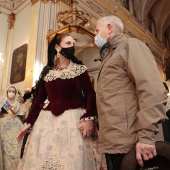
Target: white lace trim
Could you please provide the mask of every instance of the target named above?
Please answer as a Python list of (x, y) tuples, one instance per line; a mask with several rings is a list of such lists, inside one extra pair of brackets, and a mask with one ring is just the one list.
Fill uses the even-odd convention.
[(87, 117), (80, 119), (84, 121), (85, 120), (95, 120), (95, 117), (93, 116), (89, 117)]
[(54, 70), (50, 70), (48, 74), (45, 76), (44, 81), (49, 82), (47, 81), (52, 81), (58, 78), (63, 79), (70, 79), (78, 76), (85, 72), (87, 69), (88, 68), (84, 65), (77, 64), (72, 62), (70, 62), (70, 63), (67, 67), (62, 70), (58, 71)]

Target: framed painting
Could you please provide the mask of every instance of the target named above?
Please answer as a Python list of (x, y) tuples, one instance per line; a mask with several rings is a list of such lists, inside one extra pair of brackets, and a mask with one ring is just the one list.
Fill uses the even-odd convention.
[(10, 82), (12, 84), (17, 83), (23, 81), (25, 78), (26, 65), (27, 53), (28, 44), (25, 44), (20, 47), (14, 50), (12, 57), (12, 63), (11, 67)]

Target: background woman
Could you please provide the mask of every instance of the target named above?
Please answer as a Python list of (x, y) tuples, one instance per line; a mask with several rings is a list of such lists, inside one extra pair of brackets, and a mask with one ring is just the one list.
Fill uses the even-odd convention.
[[(43, 69), (38, 86), (38, 94), (34, 101), (24, 126), (18, 136), (18, 140), (20, 141), (29, 128), (33, 125), (33, 129), (30, 135), (30, 142), (27, 151), (23, 170), (45, 170), (49, 169), (64, 170), (96, 170), (90, 136), (93, 130), (93, 120), (97, 113), (96, 106), (95, 93), (91, 83), (90, 78), (87, 72), (87, 68), (73, 55), (75, 51), (74, 46), (75, 41), (70, 34), (60, 34), (55, 36), (53, 40), (50, 43), (48, 49), (48, 65)], [(82, 91), (86, 99), (86, 101), (82, 95)]]
[(20, 153), (21, 146), (21, 142), (18, 143), (16, 139), (17, 135), (21, 129), (23, 125), (21, 121), (17, 116), (21, 111), (20, 105), (18, 101), (15, 100), (15, 95), (16, 97), (17, 92), (16, 88), (14, 86), (10, 86), (7, 90), (7, 102), (1, 109), (0, 128), (0, 146), (2, 150), (2, 162), (3, 170), (16, 170), (18, 165)]

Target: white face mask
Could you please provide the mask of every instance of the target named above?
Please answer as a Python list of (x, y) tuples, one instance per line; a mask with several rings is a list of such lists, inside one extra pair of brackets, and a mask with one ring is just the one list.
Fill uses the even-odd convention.
[(102, 30), (102, 31), (97, 34), (94, 39), (95, 41), (96, 46), (98, 46), (100, 48), (105, 44), (107, 43), (107, 38), (108, 37), (104, 38), (100, 35), (102, 32), (106, 27)]
[(10, 92), (8, 93), (8, 97), (12, 99), (13, 97), (14, 99), (15, 94)]

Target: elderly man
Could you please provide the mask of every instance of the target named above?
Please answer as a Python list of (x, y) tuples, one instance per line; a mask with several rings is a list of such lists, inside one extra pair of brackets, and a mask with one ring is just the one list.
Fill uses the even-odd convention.
[(140, 166), (143, 167), (143, 160), (148, 160), (156, 156), (155, 141), (155, 134), (159, 132), (157, 123), (159, 123), (166, 119), (165, 112), (165, 108), (164, 104), (166, 100), (166, 95), (158, 69), (154, 58), (150, 50), (144, 43), (137, 39), (133, 38), (128, 38), (123, 34), (124, 28), (123, 24), (119, 18), (115, 16), (108, 16), (100, 18), (97, 22), (96, 29), (95, 43), (100, 49), (101, 61), (102, 63), (98, 78), (97, 89), (97, 101), (99, 125), (99, 151), (104, 154), (105, 152), (108, 170), (120, 170), (122, 160), (124, 156), (132, 147), (136, 146), (136, 158)]

